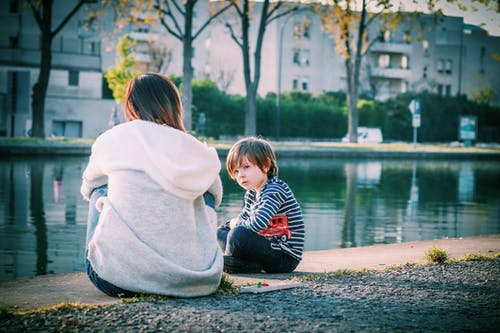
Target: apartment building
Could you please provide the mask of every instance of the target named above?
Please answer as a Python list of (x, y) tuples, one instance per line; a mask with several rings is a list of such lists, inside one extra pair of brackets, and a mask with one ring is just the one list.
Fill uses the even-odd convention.
[[(497, 94), (491, 102), (500, 106), (500, 61), (500, 37), (490, 36), (481, 28), (464, 24), (462, 17), (438, 17), (426, 15), (420, 18), (423, 27), (420, 31), (408, 22), (402, 24), (394, 31), (380, 31), (377, 23), (369, 28), (368, 35), (376, 40), (367, 55), (363, 56), (360, 93), (381, 100), (406, 92), (430, 91), (444, 95), (466, 94), (470, 99), (489, 91)], [(137, 42), (137, 57), (141, 70), (153, 70), (169, 74), (182, 75), (182, 43), (174, 37), (159, 23), (154, 26), (130, 26), (118, 33), (114, 30), (112, 18), (99, 23), (99, 28), (85, 29), (86, 12), (81, 9), (55, 38), (53, 44), (53, 63), (46, 103), (46, 133), (58, 136), (94, 138), (109, 127), (116, 105), (104, 89), (103, 73), (117, 61), (114, 46), (123, 33), (129, 33)], [(345, 65), (342, 56), (335, 52), (335, 43), (323, 30), (318, 16), (312, 12), (301, 11), (275, 20), (267, 27), (262, 52), (261, 76), (258, 93), (263, 96), (270, 92), (303, 91), (315, 94), (332, 91), (346, 91)], [(0, 136), (22, 136), (28, 133), (31, 126), (31, 89), (37, 78), (39, 59), (39, 30), (29, 7), (20, 5), (20, 0), (8, 0), (0, 3), (0, 109)], [(219, 88), (229, 93), (245, 95), (241, 49), (232, 39), (225, 23), (236, 21), (235, 14), (228, 11), (206, 29), (193, 43), (193, 55), (194, 78), (209, 78), (218, 84)], [(194, 24), (196, 31), (205, 21), (209, 12), (208, 1), (200, 1), (197, 6)], [(58, 1), (54, 9), (54, 22), (59, 22), (77, 0)], [(249, 41), (254, 45), (256, 37), (256, 24), (252, 24)], [(258, 12), (260, 4), (254, 5), (254, 13)], [(256, 13), (251, 23), (258, 22)]]
[[(52, 40), (52, 65), (45, 107), (46, 135), (76, 137), (95, 137), (106, 128), (110, 112), (114, 105), (114, 101), (102, 99), (102, 73), (103, 69), (101, 36), (96, 29), (86, 29), (84, 23), (87, 13), (82, 8)], [(31, 128), (31, 101), (32, 87), (36, 83), (39, 72), (40, 54), (40, 31), (30, 8), (18, 0), (0, 1), (0, 130), (0, 136), (27, 136)], [(75, 5), (77, 1), (57, 1), (53, 9), (53, 25), (58, 24), (62, 19)]]

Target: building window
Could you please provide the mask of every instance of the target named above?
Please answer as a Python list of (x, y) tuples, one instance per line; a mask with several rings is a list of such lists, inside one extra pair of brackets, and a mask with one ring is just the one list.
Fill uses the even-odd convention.
[(424, 56), (429, 56), (429, 42), (427, 40), (423, 40), (422, 42), (422, 46), (424, 54)]
[(439, 73), (443, 73), (444, 71), (444, 61), (443, 59), (439, 59), (437, 63), (437, 72)]
[(451, 59), (438, 59), (437, 65), (437, 69), (438, 73), (442, 74), (446, 74), (451, 75), (452, 73), (452, 63)]
[(411, 43), (411, 35), (409, 31), (405, 31), (403, 35), (403, 41), (408, 44)]
[(310, 37), (310, 25), (311, 27), (310, 21), (306, 21), (308, 22), (304, 23), (303, 30), (303, 36), (305, 39), (309, 39)]
[(94, 41), (89, 41), (87, 45), (88, 51), (90, 55), (99, 55), (99, 51), (98, 44), (99, 46), (98, 42)]
[(423, 71), (423, 79), (426, 79), (427, 78), (427, 74), (428, 68), (427, 66), (424, 66)]
[(378, 64), (380, 68), (385, 68), (389, 67), (390, 63), (390, 56), (387, 54), (383, 54), (379, 56), (378, 60)]
[(309, 39), (310, 37), (310, 31), (311, 21), (308, 19), (306, 19), (305, 22), (297, 22), (294, 24), (293, 37), (296, 39)]
[(293, 53), (293, 64), (300, 65), (300, 51), (298, 50), (294, 50)]
[(481, 47), (480, 52), (480, 67), (481, 71), (484, 71), (484, 61), (485, 59), (486, 51), (485, 47)]
[(292, 89), (295, 90), (299, 89), (298, 88), (298, 79), (293, 79), (292, 85)]
[(12, 48), (18, 48), (18, 40), (19, 40), (17, 36), (10, 36), (9, 39), (9, 47)]
[(409, 83), (407, 81), (403, 81), (401, 84), (401, 93), (406, 93), (408, 90)]
[(451, 96), (451, 85), (445, 85), (445, 95), (447, 96)]
[(443, 28), (437, 31), (436, 42), (438, 44), (446, 44), (448, 40), (448, 33), (446, 28), (444, 26)]
[(310, 64), (310, 51), (308, 50), (302, 50), (301, 55), (301, 64), (307, 66), (311, 65)]
[(77, 71), (69, 71), (68, 78), (68, 85), (71, 86), (78, 86), (79, 84), (79, 72)]
[(308, 89), (308, 81), (304, 79), (302, 82), (302, 89), (303, 91), (307, 91)]
[(391, 31), (387, 30), (383, 31), (381, 31), (378, 39), (379, 39), (380, 42), (390, 42), (391, 38)]
[(408, 56), (404, 55), (401, 58), (401, 68), (404, 69), (408, 69), (409, 65), (408, 67)]
[(52, 125), (52, 135), (59, 137), (74, 137), (78, 138), (82, 137), (82, 123), (81, 121), (53, 120)]
[(446, 59), (444, 63), (445, 65), (445, 73), (451, 75), (452, 73), (452, 63), (451, 59)]
[(452, 86), (448, 84), (449, 85), (438, 84), (437, 86), (438, 94), (442, 96), (451, 96), (451, 94)]
[(293, 34), (294, 38), (298, 39), (301, 38), (301, 24), (299, 23), (295, 23), (294, 25), (294, 29)]
[(10, 0), (9, 12), (13, 14), (15, 14), (19, 13), (19, 4), (18, 0)]
[(391, 40), (391, 31), (387, 30), (386, 32), (385, 30), (383, 37), (385, 42), (390, 42)]

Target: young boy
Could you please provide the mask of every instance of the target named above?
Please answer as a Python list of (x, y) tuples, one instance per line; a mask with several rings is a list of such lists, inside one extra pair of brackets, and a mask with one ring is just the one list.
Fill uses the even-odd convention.
[[(236, 180), (246, 191), (244, 198), (244, 206), (238, 217), (233, 219), (218, 229), (217, 234), (219, 243), (225, 253), (224, 262), (224, 271), (228, 273), (255, 273), (263, 271), (270, 273), (288, 273), (293, 271), (300, 262), (304, 244), (304, 223), (301, 209), (294, 195), (286, 183), (277, 177), (278, 173), (278, 168), (274, 152), (270, 144), (265, 140), (253, 137), (240, 139), (229, 151), (226, 162), (226, 167), (231, 178)], [(275, 228), (270, 228), (271, 221)], [(273, 221), (279, 221), (276, 226)]]

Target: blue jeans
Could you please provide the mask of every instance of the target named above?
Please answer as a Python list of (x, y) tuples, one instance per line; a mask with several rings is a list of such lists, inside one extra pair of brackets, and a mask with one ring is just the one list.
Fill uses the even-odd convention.
[(101, 278), (98, 275), (94, 270), (88, 258), (88, 250), (89, 244), (93, 236), (99, 220), (100, 213), (96, 208), (96, 201), (102, 197), (107, 196), (107, 184), (98, 188), (94, 189), (90, 197), (86, 239), (85, 254), (85, 264), (86, 272), (91, 282), (100, 290), (110, 296), (115, 297), (131, 297), (136, 295), (136, 293), (120, 288)]
[(280, 250), (276, 250), (271, 247), (271, 241), (265, 237), (245, 227), (241, 226), (231, 229), (226, 224), (218, 228), (217, 233), (218, 241), (225, 255), (231, 255), (237, 259), (259, 263), (267, 273), (291, 273), (297, 266), (300, 261)]

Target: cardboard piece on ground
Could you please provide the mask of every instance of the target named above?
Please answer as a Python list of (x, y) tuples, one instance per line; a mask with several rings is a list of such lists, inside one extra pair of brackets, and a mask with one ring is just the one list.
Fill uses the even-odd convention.
[(298, 287), (301, 285), (299, 282), (286, 282), (272, 283), (272, 282), (269, 284), (265, 283), (261, 285), (258, 284), (256, 285), (241, 287), (240, 289), (240, 293), (251, 293), (255, 294), (268, 292), (287, 289)]

